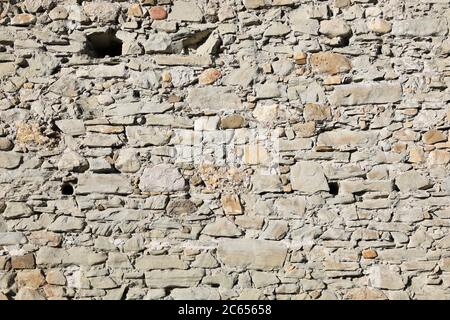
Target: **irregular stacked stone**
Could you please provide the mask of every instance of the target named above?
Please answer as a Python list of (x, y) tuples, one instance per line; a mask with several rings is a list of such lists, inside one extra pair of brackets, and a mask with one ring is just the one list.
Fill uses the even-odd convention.
[[(0, 12), (0, 299), (450, 299), (450, 213), (449, 138), (450, 4), (448, 0), (173, 0), (107, 1), (45, 0), (1, 1)], [(263, 132), (278, 142), (275, 146), (251, 138), (254, 132)], [(225, 161), (232, 153), (238, 161)]]

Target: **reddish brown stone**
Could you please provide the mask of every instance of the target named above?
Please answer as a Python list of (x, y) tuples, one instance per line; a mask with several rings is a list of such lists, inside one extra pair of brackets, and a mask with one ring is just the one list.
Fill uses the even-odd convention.
[(204, 71), (200, 74), (198, 78), (199, 84), (203, 84), (203, 85), (215, 83), (214, 82), (221, 76), (221, 72), (219, 70), (212, 68), (211, 68)]
[(151, 18), (155, 20), (163, 20), (167, 18), (167, 12), (165, 8), (161, 6), (153, 6), (155, 7), (151, 7), (148, 11)]
[(311, 55), (310, 61), (314, 72), (334, 75), (340, 73), (346, 72), (351, 70), (352, 66), (350, 60), (341, 54), (330, 52), (318, 52), (320, 53), (315, 53)]
[(33, 289), (37, 289), (45, 283), (45, 279), (41, 271), (39, 270), (24, 270), (17, 273), (17, 279), (19, 287), (25, 287)]
[(20, 256), (12, 256), (11, 259), (11, 264), (13, 269), (33, 269), (35, 266), (35, 260), (34, 255), (30, 253), (31, 254), (27, 254)]
[(378, 256), (376, 251), (372, 249), (365, 249), (367, 250), (363, 250), (362, 253), (363, 258), (368, 259), (374, 259)]
[(54, 247), (58, 246), (61, 242), (61, 236), (58, 234), (53, 232), (41, 231), (35, 231), (30, 234), (30, 236), (28, 236), (28, 240), (32, 243), (37, 245), (44, 246), (46, 245)]
[(170, 103), (174, 103), (182, 101), (180, 100), (182, 99), (178, 96), (174, 95), (170, 95), (168, 98), (168, 102)]

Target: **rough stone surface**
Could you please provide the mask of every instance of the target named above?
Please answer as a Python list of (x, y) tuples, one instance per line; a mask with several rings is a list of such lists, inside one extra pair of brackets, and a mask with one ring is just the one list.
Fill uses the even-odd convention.
[(373, 266), (370, 272), (370, 277), (371, 285), (376, 288), (383, 289), (395, 290), (399, 290), (403, 289), (405, 285), (399, 273), (393, 270), (387, 266)]
[(400, 190), (401, 191), (415, 191), (429, 186), (429, 179), (416, 171), (409, 171), (404, 173), (403, 173), (398, 176), (395, 181), (396, 184)]
[(209, 110), (214, 111), (227, 110), (242, 109), (242, 103), (236, 94), (231, 88), (215, 87), (209, 87), (205, 88), (194, 88), (190, 89), (187, 99), (189, 105), (193, 108), (198, 108), (202, 110)]
[(145, 168), (141, 177), (140, 178), (139, 188), (144, 192), (153, 192), (176, 191), (182, 191), (185, 187), (185, 181), (183, 177), (177, 168), (171, 165), (165, 164), (160, 164), (149, 168)]
[(302, 161), (296, 163), (291, 169), (291, 173), (290, 177), (292, 186), (292, 189), (297, 190), (304, 193), (311, 194), (320, 191), (329, 191), (329, 187), (321, 165), (313, 162)]
[(229, 266), (261, 270), (272, 270), (281, 268), (286, 257), (287, 249), (282, 243), (264, 240), (243, 240), (225, 240), (219, 243), (218, 252), (218, 257), (224, 264)]
[(322, 73), (334, 74), (346, 72), (351, 69), (351, 62), (343, 55), (330, 52), (324, 52), (322, 53), (318, 53), (312, 54), (310, 59), (312, 68), (317, 72)]
[(263, 299), (267, 300), (356, 299), (450, 299), (450, 107), (450, 2), (446, 0), (120, 0), (5, 0), (0, 2), (0, 300), (121, 299)]
[(194, 1), (189, 2), (187, 1), (182, 1), (177, 0), (174, 3), (168, 18), (169, 20), (186, 21), (195, 22), (199, 22), (203, 19), (203, 15), (202, 11)]
[(377, 104), (400, 102), (402, 95), (401, 85), (397, 83), (369, 83), (367, 84), (357, 84), (338, 86), (331, 97), (331, 102), (339, 106), (344, 105), (354, 105)]

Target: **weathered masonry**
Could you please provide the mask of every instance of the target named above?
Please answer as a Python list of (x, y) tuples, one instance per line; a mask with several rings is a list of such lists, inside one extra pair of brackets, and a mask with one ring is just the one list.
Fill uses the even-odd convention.
[(444, 0), (140, 0), (120, 1), (46, 0), (0, 1), (0, 299), (450, 299), (450, 106), (450, 1)]

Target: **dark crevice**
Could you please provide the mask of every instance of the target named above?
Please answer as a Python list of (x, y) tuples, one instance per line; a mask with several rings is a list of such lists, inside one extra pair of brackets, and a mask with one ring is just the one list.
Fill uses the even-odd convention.
[(329, 182), (329, 193), (333, 195), (337, 195), (339, 192), (339, 186), (337, 182)]
[(104, 32), (96, 32), (91, 34), (87, 36), (87, 54), (94, 58), (103, 58), (107, 56), (111, 57), (120, 56), (122, 52), (122, 41), (115, 36), (115, 31), (110, 29)]
[(68, 183), (66, 183), (61, 186), (61, 193), (64, 195), (73, 195), (74, 191), (74, 189), (72, 185)]
[(367, 191), (361, 191), (357, 192), (354, 192), (353, 194), (358, 197), (362, 197)]

